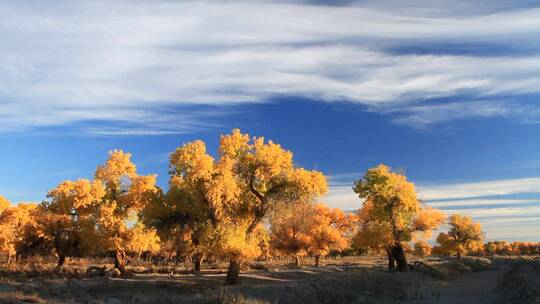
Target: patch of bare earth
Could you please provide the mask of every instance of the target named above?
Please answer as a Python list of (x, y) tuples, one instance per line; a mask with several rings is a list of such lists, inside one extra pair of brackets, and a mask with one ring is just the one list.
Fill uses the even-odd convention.
[(536, 260), (526, 260), (515, 264), (509, 272), (507, 273), (499, 286), (499, 298), (501, 303), (515, 304), (536, 303), (540, 303), (540, 261)]

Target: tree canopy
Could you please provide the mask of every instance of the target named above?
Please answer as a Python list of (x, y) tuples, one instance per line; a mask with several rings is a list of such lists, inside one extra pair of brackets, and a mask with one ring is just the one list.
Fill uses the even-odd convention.
[(430, 232), (443, 222), (445, 215), (439, 210), (423, 206), (417, 198), (414, 184), (408, 181), (405, 175), (394, 172), (387, 166), (382, 164), (368, 170), (362, 179), (356, 181), (353, 189), (364, 201), (359, 212), (359, 220), (360, 224), (359, 235), (355, 238), (357, 246), (384, 248), (387, 252), (389, 260), (389, 268), (393, 268), (395, 260), (398, 271), (407, 271), (408, 267), (406, 257), (403, 251), (403, 243), (411, 241), (416, 234)]
[(482, 250), (483, 244), (482, 242), (483, 238), (483, 234), (480, 223), (474, 222), (471, 217), (459, 215), (460, 214), (454, 214), (449, 217), (448, 223), (451, 229), (447, 232), (441, 232), (436, 239), (438, 245), (434, 248), (434, 252), (441, 254), (445, 254), (456, 253), (459, 260), (462, 255), (470, 251)]

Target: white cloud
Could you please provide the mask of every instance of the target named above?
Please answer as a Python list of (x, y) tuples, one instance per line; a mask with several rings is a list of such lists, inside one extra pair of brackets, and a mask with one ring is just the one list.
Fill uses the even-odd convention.
[(530, 193), (540, 193), (540, 178), (535, 177), (533, 178), (509, 179), (503, 180), (496, 180), (479, 182), (451, 184), (418, 186), (419, 197), (427, 201), (446, 199), (469, 198), (474, 197), (491, 196), (515, 194)]
[(540, 199), (478, 199), (474, 199), (466, 198), (468, 199), (447, 200), (441, 201), (429, 202), (429, 205), (438, 208), (442, 208), (444, 209), (452, 207), (455, 208), (472, 206), (476, 207), (480, 206), (487, 207), (496, 207), (502, 205), (522, 204), (535, 203), (540, 203)]
[[(446, 120), (441, 114), (446, 108), (427, 108), (417, 102), (428, 98), (451, 96), (467, 92), (477, 98), (486, 98), (506, 94), (539, 93), (540, 59), (539, 55), (486, 57), (469, 55), (430, 55), (392, 54), (385, 52), (385, 47), (410, 43), (420, 45), (448, 41), (456, 43), (501, 43), (536, 48), (535, 39), (540, 33), (540, 9), (536, 8), (496, 12), (480, 9), (478, 14), (461, 15), (462, 6), (457, 10), (415, 7), (404, 10), (394, 10), (376, 5), (348, 6), (324, 6), (250, 1), (190, 2), (154, 1), (150, 2), (114, 1), (79, 1), (28, 3), (13, 1), (0, 4), (0, 117), (0, 130), (7, 131), (66, 124), (97, 119), (132, 123), (137, 125), (84, 130), (95, 134), (159, 134), (189, 131), (193, 124), (175, 124), (178, 118), (160, 117), (161, 128), (143, 122), (161, 115), (154, 110), (194, 103), (221, 104), (264, 101), (275, 95), (296, 95), (326, 100), (346, 100), (367, 105), (375, 111), (388, 112), (388, 106), (402, 111), (402, 117), (419, 117), (410, 121), (398, 118), (398, 122), (416, 125)], [(463, 107), (469, 116), (506, 116), (508, 107), (471, 107), (464, 101), (452, 105), (453, 117), (458, 117)]]
[(330, 185), (328, 194), (321, 200), (326, 204), (334, 208), (338, 208), (349, 211), (356, 210), (360, 208), (363, 200), (362, 200), (356, 195), (352, 189), (352, 185), (350, 186), (342, 186)]
[(431, 105), (414, 105), (395, 110), (394, 111), (400, 114), (394, 121), (398, 123), (420, 128), (436, 123), (449, 121), (462, 118), (479, 117), (515, 117), (527, 119), (526, 117), (533, 117), (540, 116), (540, 108), (531, 106), (520, 106), (513, 102), (497, 100), (489, 100), (475, 101), (471, 100), (466, 102), (462, 101)]

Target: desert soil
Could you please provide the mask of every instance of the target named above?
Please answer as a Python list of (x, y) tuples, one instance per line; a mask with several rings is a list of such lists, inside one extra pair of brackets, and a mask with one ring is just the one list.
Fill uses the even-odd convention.
[(185, 273), (156, 274), (140, 273), (126, 279), (119, 279), (99, 277), (65, 278), (51, 278), (47, 279), (36, 277), (24, 280), (9, 280), (4, 277), (0, 282), (0, 303), (218, 303), (251, 303), (255, 304), (270, 303), (288, 304), (299, 303), (437, 303), (445, 304), (454, 303), (540, 303), (540, 265), (538, 260), (502, 259), (495, 259), (488, 268), (481, 271), (461, 271), (444, 279), (422, 271), (413, 271), (409, 273), (391, 273), (384, 270), (384, 263), (372, 260), (361, 262), (357, 265), (330, 265), (321, 268), (305, 267), (298, 269), (283, 267), (272, 269), (248, 271), (242, 275), (242, 283), (237, 286), (225, 289), (222, 285), (224, 274), (222, 270), (208, 270), (196, 275)]

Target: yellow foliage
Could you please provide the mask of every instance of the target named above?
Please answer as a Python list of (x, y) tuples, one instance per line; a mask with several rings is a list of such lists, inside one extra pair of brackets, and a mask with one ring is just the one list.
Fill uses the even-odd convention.
[(540, 242), (525, 242), (515, 241), (511, 243), (503, 240), (501, 241), (491, 241), (484, 244), (483, 249), (484, 253), (491, 256), (496, 255), (532, 255), (540, 253)]
[(184, 145), (171, 154), (170, 159), (170, 164), (171, 172), (176, 176), (185, 178), (189, 180), (189, 182), (194, 183), (202, 179), (210, 179), (214, 169), (214, 159), (206, 153), (206, 147), (203, 141), (198, 140)]
[(242, 134), (239, 129), (235, 129), (228, 135), (222, 135), (220, 139), (220, 143), (219, 152), (221, 156), (227, 156), (231, 158), (235, 158), (244, 155), (250, 148), (249, 143), (250, 139), (248, 134)]
[(414, 253), (415, 255), (423, 258), (430, 255), (432, 250), (431, 246), (425, 241), (423, 240), (421, 240), (414, 243)]
[(356, 216), (346, 214), (342, 211), (338, 209), (332, 209), (322, 204), (313, 205), (304, 203), (289, 207), (285, 206), (275, 213), (271, 221), (271, 229), (270, 242), (273, 248), (282, 254), (298, 256), (303, 256), (309, 253), (315, 256), (326, 256), (330, 251), (334, 250), (338, 251), (344, 249), (349, 245), (351, 236), (356, 226)]
[(56, 213), (70, 214), (74, 212), (85, 212), (82, 209), (86, 208), (102, 199), (105, 194), (105, 189), (99, 181), (90, 181), (86, 179), (80, 179), (76, 181), (65, 181), (61, 183), (53, 190), (49, 191), (48, 196), (53, 200), (49, 208), (54, 209)]
[(226, 222), (218, 226), (215, 232), (217, 238), (215, 245), (216, 250), (215, 254), (232, 259), (242, 260), (253, 259), (261, 255), (261, 251), (259, 245), (260, 239), (257, 237), (261, 235), (256, 233), (246, 235), (247, 224), (239, 224), (231, 222)]
[(1, 228), (0, 235), (0, 250), (9, 255), (12, 255), (16, 252), (22, 252), (26, 244), (24, 241), (29, 234), (38, 233), (37, 224), (35, 218), (35, 213), (37, 208), (37, 204), (27, 203), (20, 203), (3, 211), (0, 217), (0, 224)]
[(98, 166), (95, 173), (95, 180), (80, 179), (76, 181), (65, 181), (49, 192), (48, 196), (52, 201), (42, 203), (42, 214), (40, 218), (40, 228), (43, 232), (45, 239), (53, 243), (56, 251), (63, 254), (73, 249), (82, 250), (86, 253), (105, 252), (109, 250), (123, 251), (130, 244), (132, 236), (137, 236), (137, 242), (143, 247), (141, 237), (149, 237), (148, 242), (153, 242), (154, 235), (149, 232), (143, 235), (132, 232), (128, 227), (129, 222), (136, 222), (138, 213), (147, 205), (160, 195), (159, 190), (156, 186), (156, 175), (141, 176), (136, 174), (136, 167), (130, 160), (131, 154), (119, 150), (109, 151), (109, 157), (105, 164)]
[(130, 229), (129, 233), (130, 233), (129, 241), (126, 247), (127, 250), (133, 252), (139, 256), (143, 253), (146, 252), (154, 254), (160, 250), (160, 239), (155, 229), (145, 227), (142, 223), (137, 223), (134, 227)]
[(299, 204), (294, 206), (288, 206), (286, 205), (276, 210), (271, 219), (270, 244), (274, 250), (286, 255), (303, 256), (307, 254), (311, 243), (311, 238), (310, 233), (314, 210), (312, 206), (308, 204)]
[(314, 206), (315, 210), (311, 233), (310, 253), (316, 256), (325, 256), (331, 251), (340, 251), (349, 246), (352, 235), (355, 228), (357, 219), (355, 215), (350, 214), (346, 214), (338, 208), (331, 209), (321, 203)]
[(4, 210), (8, 209), (11, 205), (11, 203), (7, 199), (0, 195), (0, 216)]
[(116, 191), (120, 191), (121, 189), (123, 178), (130, 178), (136, 176), (136, 167), (130, 160), (132, 154), (125, 153), (121, 150), (114, 150), (109, 152), (109, 157), (107, 161), (104, 165), (98, 166), (95, 173), (95, 178), (102, 181), (106, 183), (107, 187)]
[(136, 174), (136, 167), (130, 160), (131, 154), (118, 150), (114, 150), (109, 153), (109, 157), (105, 164), (98, 167), (95, 174), (96, 180), (105, 183), (105, 196), (98, 202), (96, 212), (94, 216), (96, 222), (97, 232), (101, 238), (100, 246), (102, 250), (110, 250), (123, 251), (129, 241), (130, 236), (127, 221), (134, 220), (138, 212), (139, 212), (159, 195), (155, 175), (141, 176)]
[(359, 248), (386, 248), (395, 244), (402, 244), (410, 241), (420, 234), (427, 236), (445, 220), (445, 214), (437, 209), (422, 206), (416, 196), (414, 184), (408, 181), (405, 176), (391, 171), (387, 165), (380, 165), (367, 171), (364, 178), (356, 181), (354, 191), (365, 200), (358, 214), (360, 226), (358, 234), (354, 237), (354, 247)]
[(319, 196), (323, 195), (327, 190), (326, 178), (320, 172), (307, 170), (293, 166), (293, 153), (284, 149), (279, 145), (271, 141), (266, 142), (262, 137), (255, 137), (250, 141), (248, 134), (242, 134), (237, 128), (229, 135), (221, 136), (220, 154), (224, 160), (232, 162), (232, 176), (237, 185), (241, 196), (233, 208), (228, 209), (233, 213), (229, 216), (245, 218), (250, 221), (247, 233), (251, 233), (254, 229), (271, 210), (275, 209), (278, 204), (282, 202), (310, 201)]
[[(370, 201), (372, 205), (371, 210), (373, 217), (380, 221), (385, 221), (390, 223), (396, 238), (406, 239), (410, 238), (409, 233), (410, 228), (420, 208), (420, 204), (416, 197), (415, 187), (413, 183), (407, 181), (406, 176), (392, 172), (388, 166), (384, 165), (380, 165), (376, 167), (368, 170), (363, 179), (355, 181), (354, 190), (360, 197)], [(398, 234), (402, 234), (401, 238)]]
[(475, 223), (471, 217), (455, 214), (450, 216), (449, 220), (450, 230), (446, 233), (444, 232), (440, 233), (437, 239), (438, 246), (433, 249), (434, 253), (441, 254), (457, 253), (458, 257), (470, 251), (477, 251), (483, 249), (483, 234), (480, 223)]
[(416, 233), (417, 237), (419, 233), (422, 238), (428, 239), (431, 238), (432, 233), (433, 229), (434, 229), (443, 223), (446, 218), (446, 214), (440, 210), (434, 208), (428, 207), (421, 207), (415, 218), (413, 225), (413, 233)]
[(219, 159), (215, 160), (207, 154), (206, 147), (203, 141), (194, 141), (177, 148), (170, 158), (170, 189), (165, 197), (154, 203), (147, 204), (143, 214), (145, 221), (151, 223), (161, 231), (176, 229), (190, 235), (190, 243), (178, 239), (178, 243), (191, 247), (187, 251), (202, 255), (210, 253), (235, 259), (243, 259), (259, 255), (264, 246), (258, 246), (266, 241), (260, 226), (263, 219), (280, 204), (295, 201), (309, 201), (327, 191), (326, 179), (322, 173), (298, 168), (293, 164), (291, 152), (270, 141), (266, 142), (262, 137), (253, 139), (236, 129), (229, 134), (221, 136), (219, 151)]

